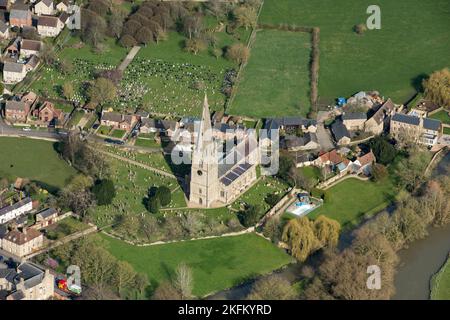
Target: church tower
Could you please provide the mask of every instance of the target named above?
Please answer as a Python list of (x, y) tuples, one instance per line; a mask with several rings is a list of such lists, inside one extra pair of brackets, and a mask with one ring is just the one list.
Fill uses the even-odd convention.
[(197, 135), (192, 156), (192, 162), (190, 184), (190, 190), (189, 201), (194, 204), (204, 207), (210, 207), (213, 202), (219, 198), (218, 156), (217, 151), (217, 146), (212, 134), (211, 119), (207, 97), (205, 93), (202, 117), (200, 124), (196, 126)]

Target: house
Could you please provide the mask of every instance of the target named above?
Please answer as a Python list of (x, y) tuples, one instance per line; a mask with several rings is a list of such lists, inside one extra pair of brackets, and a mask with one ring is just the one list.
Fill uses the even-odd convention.
[(54, 296), (54, 287), (55, 279), (48, 269), (43, 269), (29, 262), (21, 263), (16, 267), (17, 263), (15, 262), (11, 265), (9, 265), (4, 262), (0, 262), (0, 293), (2, 293), (0, 300), (47, 300)]
[(21, 41), (20, 48), (20, 55), (27, 58), (32, 56), (33, 55), (39, 56), (39, 53), (42, 47), (42, 45), (41, 41), (35, 40), (24, 39)]
[(140, 132), (143, 133), (155, 133), (157, 132), (165, 134), (170, 137), (172, 137), (177, 129), (179, 128), (179, 124), (177, 121), (167, 120), (163, 120), (147, 118), (142, 118), (141, 121)]
[(384, 130), (389, 124), (389, 120), (391, 115), (395, 112), (395, 106), (391, 100), (389, 99), (383, 103), (369, 119), (365, 122), (364, 127), (365, 132), (368, 132), (377, 135), (381, 134)]
[(69, 4), (67, 3), (70, 3), (66, 0), (64, 0), (60, 2), (56, 5), (56, 10), (58, 11), (67, 13), (69, 8)]
[(342, 120), (343, 119), (337, 118), (331, 126), (331, 130), (334, 136), (336, 142), (338, 146), (350, 144), (351, 140), (351, 136), (344, 124)]
[(25, 103), (20, 101), (15, 101), (11, 100), (7, 101), (6, 100), (5, 109), (5, 119), (11, 122), (21, 122), (25, 123), (27, 119), (27, 116), (30, 110), (30, 107)]
[(314, 165), (318, 166), (319, 167), (323, 167), (327, 165), (336, 166), (340, 163), (344, 161), (345, 157), (344, 158), (341, 154), (340, 155), (336, 149), (334, 149), (328, 152), (322, 153), (321, 153), (318, 158), (314, 161)]
[(121, 129), (126, 131), (130, 131), (133, 128), (137, 121), (137, 117), (134, 115), (125, 115), (114, 112), (103, 112), (101, 120), (101, 124), (107, 126), (113, 127), (115, 129)]
[(56, 37), (61, 32), (64, 27), (64, 23), (61, 21), (59, 17), (45, 16), (41, 16), (38, 18), (37, 29), (38, 34), (44, 37)]
[(48, 208), (36, 214), (36, 225), (38, 229), (47, 227), (55, 222), (58, 216), (58, 212), (53, 208)]
[(391, 117), (390, 130), (391, 136), (398, 140), (405, 138), (410, 139), (420, 144), (430, 147), (436, 144), (441, 134), (442, 126), (440, 121), (435, 119), (419, 117), (400, 113), (396, 113)]
[(3, 224), (8, 222), (14, 219), (31, 211), (32, 211), (33, 207), (32, 206), (32, 202), (31, 198), (27, 197), (27, 198), (21, 200), (11, 205), (4, 207), (0, 209), (0, 224)]
[(38, 102), (38, 98), (36, 94), (34, 92), (30, 91), (20, 96), (20, 101), (25, 103), (30, 107), (30, 111), (35, 104)]
[(52, 15), (54, 12), (54, 7), (53, 0), (42, 0), (35, 4), (34, 9), (34, 13), (39, 16), (42, 15)]
[(45, 101), (41, 106), (35, 109), (32, 113), (34, 117), (37, 117), (42, 124), (48, 125), (53, 124), (51, 125), (61, 124), (64, 120), (64, 115), (62, 111), (62, 110), (55, 108), (55, 107), (51, 102)]
[(308, 132), (309, 133), (305, 133), (302, 137), (289, 135), (284, 138), (284, 142), (287, 150), (290, 151), (298, 151), (315, 150), (321, 148), (316, 135), (317, 134)]
[(31, 56), (30, 56), (25, 64), (26, 72), (29, 72), (33, 70), (39, 65), (40, 61), (39, 57), (35, 56), (37, 55), (33, 55)]
[(366, 122), (367, 118), (367, 117), (366, 113), (360, 112), (347, 112), (342, 115), (343, 125), (350, 131), (354, 131), (363, 130), (364, 128), (364, 123)]
[(22, 64), (10, 61), (5, 61), (3, 65), (3, 81), (8, 84), (12, 84), (17, 83), (21, 81), (25, 78), (26, 74), (26, 68), (24, 64)]
[(288, 133), (294, 133), (298, 131), (309, 132), (316, 132), (317, 128), (317, 123), (315, 120), (302, 118), (303, 117), (284, 117), (280, 118), (268, 119), (265, 124), (265, 129), (273, 129), (275, 130), (280, 129)]
[(373, 163), (375, 163), (376, 160), (372, 150), (364, 155), (357, 157), (357, 159), (356, 160), (352, 162), (351, 169), (353, 173), (359, 174), (363, 174), (369, 177), (372, 171), (372, 167)]
[(3, 21), (0, 20), (0, 38), (3, 39), (8, 39), (9, 37), (9, 28), (7, 24)]
[(11, 57), (18, 57), (20, 50), (20, 43), (21, 39), (22, 38), (18, 37), (14, 39), (11, 44), (8, 45), (4, 51), (5, 53)]
[(15, 26), (19, 27), (28, 26), (32, 26), (32, 17), (31, 12), (28, 5), (20, 3), (16, 3), (18, 4), (14, 4), (10, 12), (9, 20), (10, 26)]
[(23, 231), (13, 230), (7, 233), (2, 240), (2, 249), (19, 257), (23, 257), (42, 247), (44, 241), (43, 234), (36, 230), (31, 228), (28, 229), (24, 228)]

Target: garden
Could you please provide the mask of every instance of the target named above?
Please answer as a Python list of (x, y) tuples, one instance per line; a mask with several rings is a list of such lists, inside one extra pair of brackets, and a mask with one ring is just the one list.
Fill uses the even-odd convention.
[(20, 177), (30, 179), (51, 192), (56, 192), (61, 188), (65, 186), (72, 176), (76, 174), (76, 170), (71, 167), (63, 160), (59, 156), (55, 150), (56, 143), (47, 141), (24, 138), (0, 137), (0, 149), (8, 152), (0, 152), (0, 176), (5, 176), (13, 178)]
[(356, 178), (349, 178), (342, 181), (326, 190), (326, 197), (323, 205), (317, 209), (311, 212), (308, 216), (313, 219), (317, 218), (320, 215), (324, 215), (339, 222), (345, 228), (354, 226), (360, 222), (365, 216), (369, 216), (383, 210), (388, 204), (394, 200), (396, 193), (393, 180), (388, 177), (376, 182), (370, 181), (363, 181)]
[(182, 242), (177, 243), (142, 247), (130, 245), (102, 234), (102, 236), (106, 241), (107, 248), (117, 259), (129, 262), (136, 271), (147, 274), (151, 284), (155, 287), (163, 281), (171, 279), (178, 264), (185, 263), (193, 270), (193, 295), (200, 297), (238, 285), (259, 275), (266, 274), (292, 262), (292, 258), (282, 250), (260, 236), (253, 234), (247, 234), (238, 236)]
[(450, 125), (450, 118), (449, 111), (443, 110), (441, 110), (429, 116), (430, 118), (435, 119), (440, 121), (444, 124)]
[[(381, 10), (381, 30), (368, 30), (361, 36), (352, 31), (356, 24), (364, 23), (369, 16), (365, 11), (374, 2), (357, 0), (340, 1), (328, 0), (319, 1), (297, 0), (265, 0), (259, 22), (277, 25), (281, 24), (320, 27), (320, 45), (319, 96), (324, 102), (333, 102), (338, 97), (351, 95), (361, 90), (377, 90), (387, 97), (391, 97), (395, 103), (403, 103), (413, 96), (420, 86), (423, 76), (450, 65), (450, 42), (441, 40), (448, 38), (448, 12), (441, 9), (449, 6), (447, 0), (426, 1), (416, 0), (404, 0), (394, 1), (384, 0), (376, 2)], [(430, 58), (429, 52), (433, 52), (433, 59)], [(280, 107), (277, 103), (273, 111)], [(253, 49), (253, 54), (258, 55), (257, 51)], [(410, 41), (414, 38), (420, 41)]]
[(71, 234), (85, 230), (90, 226), (73, 217), (68, 217), (56, 223), (45, 228), (46, 232), (46, 237), (51, 240), (59, 240)]
[(259, 118), (295, 115), (301, 115), (306, 116), (310, 109), (310, 97), (309, 69), (311, 50), (310, 33), (273, 30), (259, 30), (256, 35), (256, 39), (251, 49), (251, 56), (241, 75), (237, 88), (237, 93), (227, 113)]

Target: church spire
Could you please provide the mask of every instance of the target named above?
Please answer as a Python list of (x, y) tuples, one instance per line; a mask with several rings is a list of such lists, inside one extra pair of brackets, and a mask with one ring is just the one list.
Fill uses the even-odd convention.
[(206, 92), (205, 93), (203, 107), (201, 122), (200, 123), (196, 148), (197, 146), (197, 150), (201, 150), (204, 146), (208, 144), (208, 142), (212, 142), (212, 134), (211, 129), (212, 131), (211, 122), (211, 116), (209, 108), (208, 100)]

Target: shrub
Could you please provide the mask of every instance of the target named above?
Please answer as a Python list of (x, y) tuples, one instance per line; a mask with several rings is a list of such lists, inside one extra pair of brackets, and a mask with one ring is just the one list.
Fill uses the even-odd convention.
[(148, 211), (155, 214), (159, 212), (160, 207), (160, 203), (159, 199), (155, 196), (149, 198), (146, 204), (146, 207)]
[(161, 205), (162, 206), (166, 206), (170, 204), (171, 200), (171, 193), (170, 189), (164, 186), (162, 186), (158, 188), (154, 196), (158, 198)]
[(98, 181), (92, 188), (92, 190), (91, 190), (94, 195), (98, 205), (104, 205), (111, 204), (116, 194), (114, 183), (110, 180), (105, 179), (105, 180)]

